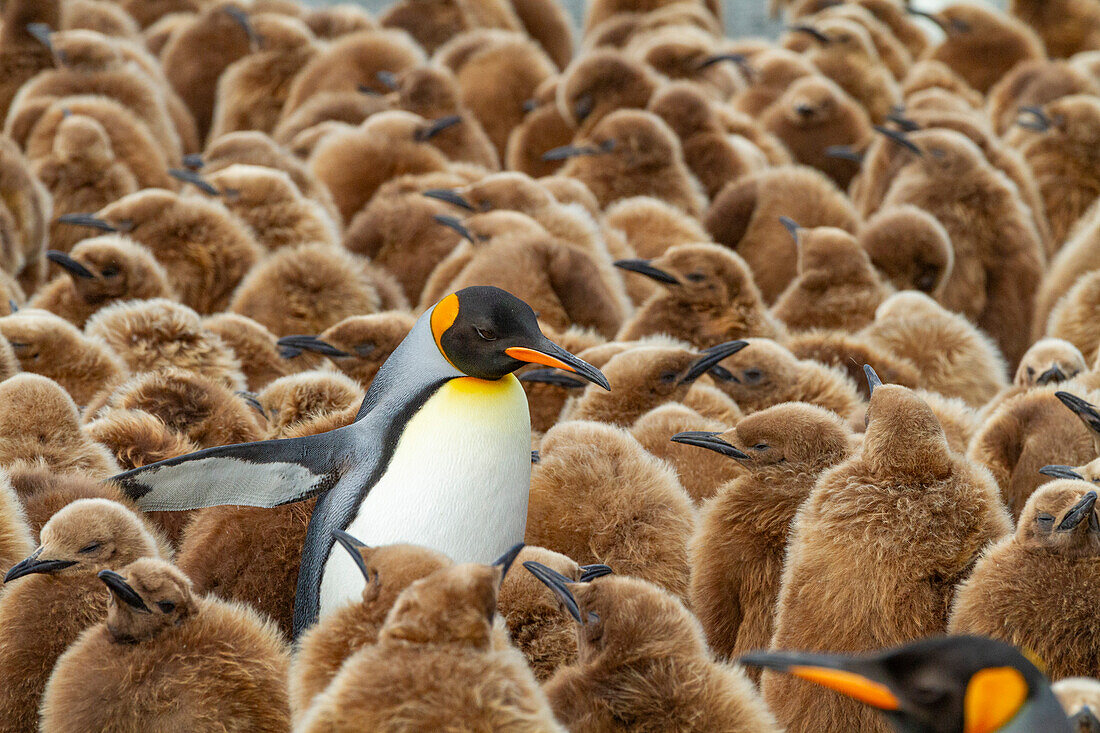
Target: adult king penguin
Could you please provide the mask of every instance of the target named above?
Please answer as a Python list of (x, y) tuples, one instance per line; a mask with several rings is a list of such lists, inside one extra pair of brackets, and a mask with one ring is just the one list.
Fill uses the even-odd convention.
[(609, 390), (608, 382), (600, 371), (557, 346), (542, 334), (530, 306), (499, 288), (469, 287), (447, 296), (425, 312), (376, 375), (353, 424), (320, 435), (217, 447), (152, 464), (113, 477), (143, 510), (180, 510), (227, 504), (271, 507), (320, 495), (306, 533), (295, 598), (294, 631), (296, 635), (328, 611), (361, 595), (363, 576), (346, 553), (332, 553), (335, 530), (347, 531), (372, 546), (401, 542), (421, 545), (445, 553), (456, 562), (490, 563), (524, 538), (530, 478), (530, 421), (525, 393), (512, 373), (527, 362), (568, 370)]

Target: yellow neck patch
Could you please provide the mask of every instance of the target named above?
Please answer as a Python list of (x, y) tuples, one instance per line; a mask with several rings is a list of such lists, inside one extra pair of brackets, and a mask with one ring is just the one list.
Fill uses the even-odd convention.
[(434, 340), (440, 352), (449, 363), (454, 366), (441, 344), (441, 338), (444, 332), (454, 324), (459, 312), (459, 300), (456, 294), (451, 294), (442, 299), (434, 308), (430, 317), (430, 324)]
[(973, 675), (967, 687), (964, 700), (964, 733), (992, 733), (999, 730), (1016, 716), (1026, 699), (1028, 692), (1027, 682), (1019, 671), (1011, 667), (986, 668)]

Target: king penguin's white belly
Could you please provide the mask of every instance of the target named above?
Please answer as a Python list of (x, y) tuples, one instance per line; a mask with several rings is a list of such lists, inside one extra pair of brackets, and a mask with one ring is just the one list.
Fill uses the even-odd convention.
[[(381, 478), (370, 491), (346, 531), (369, 546), (407, 542), (435, 549), (456, 561), (490, 563), (524, 538), (530, 481), (530, 421), (526, 396), (516, 377), (509, 375), (495, 382), (463, 377), (446, 382), (423, 406), (408, 423)], [(336, 545), (326, 561), (320, 592), (320, 612), (322, 616), (348, 601), (360, 599), (365, 580), (347, 553)]]

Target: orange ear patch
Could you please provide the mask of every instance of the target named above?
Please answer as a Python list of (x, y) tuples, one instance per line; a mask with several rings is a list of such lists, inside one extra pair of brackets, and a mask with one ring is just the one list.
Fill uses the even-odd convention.
[(964, 700), (964, 733), (991, 733), (1000, 729), (1018, 713), (1028, 696), (1028, 685), (1022, 674), (1013, 667), (986, 668), (973, 675), (968, 684)]
[(459, 300), (456, 294), (450, 294), (441, 300), (434, 308), (430, 317), (430, 324), (434, 340), (441, 353), (450, 363), (450, 359), (441, 345), (441, 338), (444, 332), (451, 327), (457, 318), (459, 310)]

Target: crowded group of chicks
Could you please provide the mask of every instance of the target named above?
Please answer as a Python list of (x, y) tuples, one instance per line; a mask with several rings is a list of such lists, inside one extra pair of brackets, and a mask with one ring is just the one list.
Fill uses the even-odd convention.
[[(775, 3), (789, 24), (779, 40), (724, 38), (718, 0), (590, 0), (579, 39), (556, 0), (399, 0), (375, 18), (353, 5), (310, 8), (289, 0), (5, 0), (0, 48), (0, 572), (0, 731), (829, 731), (887, 731), (880, 707), (937, 731), (1010, 731), (1045, 680), (1018, 670), (1040, 668), (1081, 730), (1100, 730), (1100, 609), (1100, 533), (1094, 484), (1100, 474), (1100, 146), (1100, 5), (1094, 0), (1011, 0), (1008, 13), (968, 1), (931, 14), (897, 0), (797, 0)], [(497, 285), (531, 304), (548, 336), (607, 375), (610, 393), (553, 368), (523, 368), (534, 436), (526, 547), (493, 566), (459, 563), (415, 545), (368, 547), (338, 536), (364, 575), (363, 596), (291, 640), (295, 582), (313, 499), (270, 509), (231, 506), (144, 513), (107, 478), (126, 470), (214, 446), (317, 434), (351, 424), (375, 373), (427, 307), (467, 285)], [(835, 675), (792, 676), (738, 663), (751, 650), (874, 651), (947, 634), (989, 636), (1019, 648), (1018, 667), (991, 664), (998, 698), (968, 693), (941, 705), (951, 660), (933, 655), (881, 689)]]

